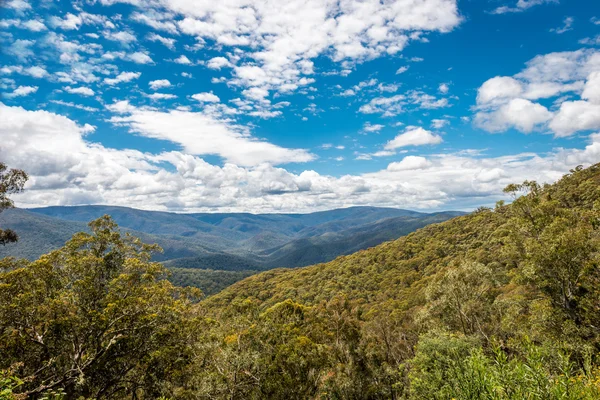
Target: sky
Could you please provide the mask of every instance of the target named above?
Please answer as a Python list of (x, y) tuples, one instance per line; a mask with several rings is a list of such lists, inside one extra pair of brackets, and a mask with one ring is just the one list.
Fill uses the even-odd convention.
[(504, 199), (503, 187), (526, 180), (552, 182), (579, 165), (600, 163), (600, 0), (84, 0), (74, 1), (0, 0), (0, 160), (10, 167), (23, 169), (31, 175), (25, 192), (14, 197), (19, 207), (62, 205), (105, 204), (179, 212), (307, 212), (352, 206), (385, 206), (427, 211), (469, 210)]

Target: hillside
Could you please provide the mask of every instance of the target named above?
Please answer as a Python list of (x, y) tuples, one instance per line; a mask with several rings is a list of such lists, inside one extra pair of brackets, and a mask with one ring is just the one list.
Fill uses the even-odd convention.
[[(512, 204), (499, 203), (494, 209), (482, 208), (471, 214), (427, 226), (397, 240), (328, 262), (300, 269), (278, 269), (251, 276), (204, 301), (205, 310), (221, 322), (216, 330), (226, 342), (215, 344), (215, 351), (235, 351), (228, 355), (216, 356), (223, 364), (241, 362), (259, 351), (268, 352), (258, 363), (290, 353), (312, 373), (326, 378), (324, 384), (311, 386), (312, 393), (327, 393), (324, 398), (497, 399), (595, 399), (600, 397), (600, 224), (600, 164), (584, 169), (578, 168), (555, 184), (541, 186), (533, 182), (509, 186), (505, 191), (516, 198)], [(248, 384), (264, 396), (265, 386)], [(230, 345), (227, 338), (236, 338), (237, 351)], [(273, 345), (267, 350), (260, 350), (264, 341)], [(321, 345), (328, 350), (323, 354), (317, 352)], [(253, 373), (261, 373), (247, 365)]]
[[(555, 184), (537, 188), (515, 186), (515, 195), (527, 193), (514, 204), (506, 205), (501, 203), (494, 209), (482, 208), (468, 215), (460, 216), (444, 222), (429, 225), (394, 241), (338, 258), (331, 262), (298, 269), (287, 270), (277, 269), (251, 277), (237, 284), (210, 300), (211, 304), (226, 304), (248, 298), (257, 299), (266, 306), (287, 299), (313, 304), (330, 299), (340, 294), (369, 308), (382, 305), (396, 309), (408, 310), (424, 301), (424, 288), (434, 276), (439, 276), (449, 269), (458, 267), (465, 262), (474, 262), (493, 266), (496, 270), (505, 272), (515, 266), (514, 254), (508, 254), (507, 239), (511, 238), (516, 216), (525, 202), (530, 201), (539, 208), (540, 218), (558, 218), (559, 214), (547, 216), (541, 213), (558, 213), (558, 211), (544, 209), (549, 206), (563, 210), (573, 209), (583, 213), (600, 205), (600, 167), (597, 165), (567, 176)], [(527, 203), (527, 213), (531, 212), (532, 205)], [(527, 215), (533, 221), (538, 215)]]

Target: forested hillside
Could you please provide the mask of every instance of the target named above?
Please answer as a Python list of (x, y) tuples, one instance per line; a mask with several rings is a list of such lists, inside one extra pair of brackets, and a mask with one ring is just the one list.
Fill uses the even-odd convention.
[(119, 235), (109, 217), (92, 222), (92, 234), (78, 234), (67, 246), (33, 263), (4, 259), (0, 271), (0, 354), (0, 370), (5, 368), (3, 386), (36, 398), (46, 391), (66, 392), (68, 397), (103, 398), (264, 399), (599, 399), (600, 391), (600, 164), (584, 169), (578, 168), (552, 186), (528, 182), (506, 188), (515, 201), (425, 227), (397, 240), (326, 263), (304, 268), (271, 270), (247, 278), (216, 295), (198, 301), (196, 292), (182, 291), (165, 281), (162, 266), (149, 262), (151, 248)]

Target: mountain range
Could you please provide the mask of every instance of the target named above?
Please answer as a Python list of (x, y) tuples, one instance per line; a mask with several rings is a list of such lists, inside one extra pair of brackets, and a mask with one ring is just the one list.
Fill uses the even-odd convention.
[[(423, 213), (393, 208), (355, 207), (305, 214), (196, 213), (186, 214), (138, 210), (130, 207), (96, 206), (59, 206), (29, 209), (9, 209), (0, 215), (0, 226), (18, 231), (20, 238), (18, 243), (0, 249), (0, 257), (12, 256), (33, 259), (63, 245), (74, 233), (87, 230), (87, 222), (109, 214), (121, 228), (148, 243), (157, 243), (164, 249), (163, 253), (155, 255), (155, 260), (163, 262), (174, 271), (174, 280), (180, 284), (198, 282), (191, 275), (200, 273), (204, 281), (208, 273), (211, 277), (203, 289), (214, 287), (208, 294), (222, 288), (224, 284), (215, 284), (214, 279), (216, 270), (220, 281), (233, 282), (258, 271), (282, 267), (300, 267), (330, 261), (341, 255), (353, 253), (405, 235), (429, 224), (438, 223), (463, 214), (458, 212)], [(192, 272), (188, 269), (194, 269), (202, 272)]]

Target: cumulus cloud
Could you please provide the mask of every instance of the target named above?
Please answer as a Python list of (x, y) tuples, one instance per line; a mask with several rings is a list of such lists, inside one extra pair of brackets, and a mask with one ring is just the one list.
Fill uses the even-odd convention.
[(165, 112), (135, 107), (126, 102), (119, 102), (109, 107), (110, 110), (122, 114), (111, 117), (110, 121), (116, 124), (128, 126), (131, 132), (147, 137), (155, 139), (167, 140), (180, 145), (187, 153), (195, 155), (218, 155), (231, 162), (244, 166), (258, 165), (263, 163), (278, 164), (294, 162), (305, 162), (313, 160), (314, 156), (304, 149), (289, 149), (253, 138), (247, 128), (235, 124), (230, 120), (221, 118), (219, 113), (210, 108), (201, 112), (195, 112), (176, 110)]
[(191, 96), (194, 100), (196, 100), (200, 102), (209, 103), (216, 103), (220, 102), (220, 98), (212, 93), (213, 92), (205, 92), (201, 93), (198, 93)]
[(492, 14), (516, 13), (525, 11), (535, 6), (544, 4), (555, 3), (555, 4), (559, 3), (559, 0), (518, 0), (518, 2), (512, 6), (506, 6), (508, 5), (498, 7), (492, 11)]
[(84, 96), (92, 96), (95, 94), (93, 90), (87, 87), (78, 87), (74, 88), (69, 86), (67, 86), (63, 89), (69, 93), (74, 94), (78, 94)]
[(26, 96), (33, 93), (37, 92), (38, 88), (37, 86), (18, 86), (17, 88), (10, 93), (5, 93), (4, 96), (8, 98), (12, 98)]
[(18, 19), (4, 19), (0, 21), (0, 27), (5, 29), (10, 27), (14, 27), (28, 30), (34, 32), (40, 32), (48, 29), (47, 28), (46, 25), (39, 19), (24, 20)]
[(130, 43), (138, 41), (137, 40), (136, 36), (130, 32), (126, 31), (107, 31), (102, 32), (103, 37), (109, 40), (119, 42), (125, 46), (128, 46)]
[(152, 100), (168, 100), (177, 98), (177, 96), (173, 94), (159, 93), (153, 93), (147, 96), (147, 97), (151, 99)]
[[(600, 86), (598, 77), (600, 73), (600, 52), (592, 49), (583, 49), (578, 51), (554, 53), (537, 56), (526, 64), (526, 68), (514, 76), (497, 76), (486, 81), (478, 90), (475, 120), (475, 125), (490, 132), (500, 132), (513, 128), (525, 133), (535, 130), (543, 131), (548, 130), (558, 137), (569, 136), (577, 132), (600, 129), (600, 118), (598, 113)], [(539, 102), (545, 99), (555, 99), (551, 109)], [(579, 95), (580, 99), (571, 100), (572, 95)]]
[(5, 52), (13, 56), (23, 63), (28, 62), (29, 59), (33, 57), (34, 53), (31, 47), (36, 43), (32, 40), (18, 39), (11, 43), (11, 45), (4, 49)]
[(149, 11), (151, 12), (143, 13), (135, 12), (131, 14), (131, 19), (135, 21), (146, 25), (158, 30), (164, 31), (173, 34), (178, 34), (178, 30), (176, 24), (172, 20), (172, 15), (155, 12)]
[(135, 79), (138, 79), (141, 75), (141, 73), (137, 72), (121, 72), (114, 78), (105, 78), (104, 81), (107, 84), (112, 86), (118, 84), (118, 83), (129, 82)]
[(184, 55), (182, 55), (180, 56), (173, 61), (176, 63), (181, 64), (188, 65), (192, 64), (191, 60), (186, 56)]
[(534, 103), (527, 99), (516, 98), (501, 106), (492, 112), (486, 113), (478, 113), (475, 118), (475, 124), (480, 127), (491, 132), (500, 132), (508, 130), (510, 128), (515, 128), (523, 132), (528, 133), (532, 132), (534, 128), (544, 124), (551, 120), (553, 115), (547, 108), (540, 104)]
[(176, 40), (172, 38), (170, 38), (164, 37), (155, 33), (152, 33), (147, 36), (147, 39), (154, 42), (158, 42), (162, 44), (171, 50), (175, 50), (175, 44)]
[(394, 138), (385, 145), (385, 150), (393, 150), (404, 147), (411, 146), (433, 145), (443, 142), (442, 137), (421, 127), (407, 127), (405, 131)]
[(431, 166), (431, 162), (429, 162), (426, 158), (418, 156), (407, 156), (399, 162), (393, 162), (388, 165), (387, 170), (393, 172), (397, 171), (418, 170), (426, 168)]
[(16, 73), (29, 76), (36, 78), (43, 78), (48, 76), (48, 72), (44, 67), (38, 66), (33, 66), (25, 68), (21, 66), (5, 66), (0, 68), (0, 74), (5, 74), (9, 75), (13, 73)]
[(172, 86), (171, 82), (169, 80), (165, 79), (161, 79), (157, 80), (154, 80), (149, 82), (149, 87), (154, 90), (161, 89), (159, 88), (164, 88)]
[[(31, 176), (27, 191), (15, 197), (19, 206), (35, 206), (89, 204), (111, 204), (158, 210), (201, 211), (301, 212), (355, 205), (371, 205), (433, 209), (448, 208), (471, 209), (483, 204), (490, 205), (503, 197), (501, 191), (507, 184), (533, 178), (541, 182), (554, 181), (576, 165), (594, 163), (600, 158), (600, 134), (591, 135), (588, 146), (583, 149), (560, 149), (542, 156), (531, 152), (491, 158), (471, 156), (469, 152), (407, 157), (389, 164), (385, 169), (371, 173), (338, 177), (322, 175), (310, 170), (294, 173), (266, 164), (243, 166), (227, 163), (222, 166), (211, 165), (200, 157), (179, 151), (151, 154), (129, 149), (111, 149), (90, 141), (86, 136), (95, 129), (89, 125), (80, 125), (66, 117), (46, 111), (32, 111), (0, 104), (0, 152), (11, 167), (26, 169)], [(164, 117), (161, 112), (140, 110), (129, 106), (128, 122), (136, 130), (164, 136), (161, 132), (181, 127), (171, 122), (185, 120), (189, 113)], [(192, 136), (202, 132), (198, 141), (206, 141), (205, 130), (194, 118), (193, 128), (183, 132)], [(146, 131), (146, 123), (157, 129), (152, 132)]]
[(440, 129), (450, 124), (450, 123), (451, 122), (446, 119), (433, 119), (431, 123), (431, 126), (435, 129)]
[(378, 132), (382, 130), (385, 126), (381, 124), (372, 124), (369, 122), (368, 122), (364, 124), (362, 131), (368, 133)]
[(135, 53), (128, 54), (126, 58), (129, 60), (134, 62), (138, 64), (149, 64), (154, 63), (152, 59), (147, 53), (143, 52), (133, 52)]
[(366, 114), (380, 114), (385, 117), (390, 117), (395, 116), (404, 112), (410, 107), (413, 109), (436, 109), (450, 106), (448, 99), (444, 98), (437, 98), (421, 91), (411, 90), (404, 94), (399, 94), (388, 97), (376, 97), (371, 99), (368, 103), (363, 105), (359, 108), (359, 112)]
[[(234, 67), (223, 57), (215, 57), (206, 64), (210, 68), (232, 67), (230, 83), (246, 87), (258, 86), (270, 91), (290, 92), (306, 85), (307, 75), (313, 74), (312, 60), (323, 55), (329, 56), (336, 62), (349, 61), (348, 65), (381, 56), (400, 52), (412, 40), (420, 40), (429, 32), (449, 32), (461, 23), (462, 19), (459, 13), (456, 0), (424, 0), (417, 2), (381, 2), (376, 0), (343, 2), (323, 0), (272, 2), (253, 0), (244, 3), (236, 2), (206, 2), (202, 3), (174, 0), (163, 0), (159, 7), (157, 2), (135, 3), (141, 10), (133, 16), (137, 21), (146, 23), (155, 28), (194, 36), (201, 43), (213, 43), (217, 46), (234, 47), (242, 53), (238, 59), (244, 60), (242, 64)], [(166, 13), (175, 17), (161, 20), (155, 17)], [(190, 59), (179, 58), (176, 62), (191, 63)], [(168, 22), (174, 22), (176, 27), (164, 25)]]
[(207, 67), (211, 69), (219, 70), (224, 67), (232, 67), (231, 63), (227, 58), (219, 56), (220, 57), (215, 57), (211, 59), (207, 62)]

